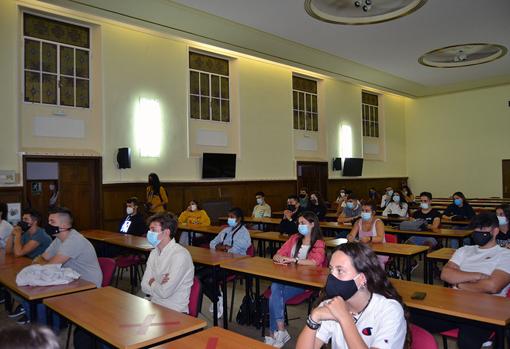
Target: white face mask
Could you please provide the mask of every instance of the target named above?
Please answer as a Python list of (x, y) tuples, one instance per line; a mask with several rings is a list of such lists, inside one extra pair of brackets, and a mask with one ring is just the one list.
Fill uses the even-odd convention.
[(499, 225), (507, 225), (508, 223), (508, 219), (504, 216), (497, 216), (499, 223)]
[(194, 204), (190, 205), (191, 212), (192, 211), (196, 211), (197, 209), (197, 205)]
[(262, 205), (264, 201), (262, 198), (256, 198), (256, 200), (257, 204)]
[(126, 208), (126, 212), (128, 215), (132, 215), (134, 212), (134, 208), (132, 207), (128, 207)]

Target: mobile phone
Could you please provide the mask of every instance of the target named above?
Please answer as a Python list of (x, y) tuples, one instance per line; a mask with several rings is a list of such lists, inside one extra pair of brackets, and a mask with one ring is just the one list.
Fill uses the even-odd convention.
[(411, 299), (416, 300), (421, 300), (425, 299), (426, 295), (426, 293), (424, 292), (415, 292), (411, 295)]

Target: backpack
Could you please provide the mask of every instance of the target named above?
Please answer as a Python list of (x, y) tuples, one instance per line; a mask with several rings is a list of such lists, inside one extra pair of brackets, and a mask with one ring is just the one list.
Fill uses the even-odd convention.
[[(263, 324), (263, 307), (266, 307), (266, 311), (267, 309), (267, 300), (262, 296), (255, 297), (252, 291), (250, 290), (248, 295), (244, 296), (236, 318), (236, 322), (241, 325), (255, 326), (259, 330)], [(264, 312), (267, 314), (268, 312)]]
[(427, 226), (427, 224), (426, 220), (422, 219), (418, 219), (414, 220), (404, 221), (400, 223), (399, 228), (400, 230), (417, 231), (421, 231), (426, 230)]

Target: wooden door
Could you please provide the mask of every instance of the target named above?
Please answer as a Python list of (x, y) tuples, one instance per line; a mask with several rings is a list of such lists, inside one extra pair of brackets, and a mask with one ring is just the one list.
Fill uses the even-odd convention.
[(298, 192), (300, 188), (306, 187), (310, 192), (314, 191), (318, 191), (321, 195), (324, 200), (327, 200), (328, 169), (328, 162), (309, 162), (297, 161), (297, 188), (296, 192)]
[(503, 191), (503, 197), (506, 198), (510, 198), (510, 160), (502, 160), (502, 170), (503, 188), (502, 193)]

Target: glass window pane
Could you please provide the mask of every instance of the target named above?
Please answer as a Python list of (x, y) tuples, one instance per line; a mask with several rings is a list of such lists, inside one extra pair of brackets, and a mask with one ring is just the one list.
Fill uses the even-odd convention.
[(317, 101), (317, 97), (316, 95), (312, 95), (312, 112), (317, 113), (318, 111)]
[(314, 131), (318, 131), (318, 115), (316, 114), (312, 114), (312, 123), (313, 121), (312, 130)]
[(220, 81), (219, 77), (215, 75), (211, 75), (211, 96), (214, 97), (220, 97)]
[(207, 74), (200, 73), (200, 94), (203, 96), (209, 96), (209, 75)]
[(76, 49), (76, 76), (85, 78), (89, 78), (89, 53), (88, 51)]
[(51, 104), (57, 104), (57, 77), (56, 75), (46, 74), (42, 74), (42, 103)]
[(57, 73), (57, 46), (53, 44), (46, 43), (42, 43), (42, 70), (46, 72)]
[(40, 42), (32, 40), (26, 39), (25, 40), (25, 69), (38, 70), (40, 70)]
[(74, 78), (62, 77), (60, 79), (60, 104), (62, 105), (69, 106), (73, 106), (75, 105), (74, 100)]
[(305, 115), (304, 111), (299, 111), (299, 128), (300, 130), (304, 130), (306, 126), (305, 121)]
[(221, 121), (220, 103), (220, 99), (214, 98), (212, 98), (211, 101), (211, 119), (215, 121)]
[(24, 35), (46, 40), (86, 48), (90, 48), (90, 37), (88, 28), (43, 17), (36, 16), (25, 12), (23, 24), (24, 30)]
[(306, 130), (310, 130), (311, 132), (312, 128), (312, 117), (311, 113), (307, 112), (306, 115)]
[(201, 97), (201, 119), (205, 120), (209, 120), (210, 118), (209, 102), (209, 98), (207, 97)]
[(222, 77), (221, 80), (221, 98), (226, 99), (230, 98), (229, 97), (229, 79), (227, 78)]
[(89, 80), (83, 79), (76, 79), (76, 105), (77, 107), (88, 108), (89, 106)]
[(304, 110), (304, 106), (305, 108), (304, 101), (304, 93), (300, 92), (298, 92), (299, 98), (298, 97), (299, 101), (299, 110), (305, 111)]
[(298, 108), (298, 93), (295, 91), (293, 91), (293, 109), (297, 110)]
[(222, 119), (221, 121), (225, 122), (229, 122), (230, 120), (230, 113), (229, 106), (229, 102), (230, 101), (222, 99), (224, 100), (221, 100), (221, 109)]
[(200, 101), (198, 96), (192, 96), (194, 95), (190, 96), (190, 117), (194, 119), (200, 119)]
[(293, 128), (295, 129), (299, 129), (299, 112), (295, 110), (293, 112)]
[(60, 73), (64, 75), (74, 76), (74, 49), (66, 47), (60, 47)]
[(305, 107), (307, 112), (310, 112), (311, 110), (311, 96), (310, 94), (306, 94), (305, 97)]
[(40, 90), (40, 73), (31, 72), (25, 71), (25, 101), (29, 102), (40, 103), (41, 99)]
[(199, 73), (194, 71), (190, 71), (190, 93), (198, 95), (200, 91), (199, 90)]
[(229, 60), (224, 59), (194, 52), (189, 52), (189, 68), (216, 74), (224, 75), (229, 76)]
[(375, 123), (375, 137), (379, 137), (379, 124), (377, 123)]
[(378, 109), (376, 106), (374, 109), (374, 119), (377, 123), (378, 121)]

